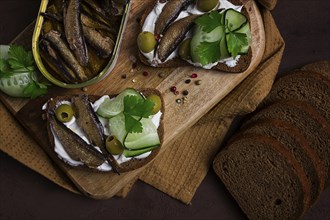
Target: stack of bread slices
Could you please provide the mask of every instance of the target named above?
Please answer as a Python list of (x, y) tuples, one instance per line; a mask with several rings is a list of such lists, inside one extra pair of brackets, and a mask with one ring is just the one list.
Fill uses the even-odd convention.
[(308, 65), (283, 76), (276, 80), (271, 91), (255, 112), (245, 118), (240, 129), (228, 142), (226, 146), (215, 158), (213, 166), (215, 171), (242, 209), (250, 219), (299, 219), (316, 201), (321, 193), (330, 183), (330, 61), (323, 61)]

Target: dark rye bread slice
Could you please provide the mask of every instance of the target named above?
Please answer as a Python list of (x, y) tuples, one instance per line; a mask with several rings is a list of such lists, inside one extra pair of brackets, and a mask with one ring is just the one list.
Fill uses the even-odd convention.
[(302, 67), (301, 70), (306, 71), (312, 71), (318, 73), (322, 75), (328, 79), (330, 80), (330, 61), (328, 60), (322, 60), (324, 61), (319, 61), (308, 64)]
[(324, 165), (315, 151), (308, 143), (302, 134), (291, 124), (285, 121), (273, 119), (266, 120), (257, 121), (239, 132), (237, 135), (253, 134), (264, 135), (274, 138), (281, 143), (284, 147), (288, 149), (292, 155), (304, 169), (304, 172), (311, 185), (311, 205), (315, 202), (320, 194), (324, 190), (325, 184), (325, 169)]
[(303, 170), (283, 145), (275, 139), (267, 136), (253, 134), (255, 135), (243, 135), (235, 139), (221, 151), (216, 157), (213, 163), (213, 167), (215, 171), (247, 216), (251, 219), (299, 219), (307, 209), (309, 205), (309, 187), (308, 182), (304, 175)]
[[(158, 154), (162, 146), (164, 135), (164, 127), (163, 123), (164, 111), (165, 111), (164, 106), (164, 101), (162, 96), (160, 92), (156, 89), (152, 89), (146, 88), (148, 89), (142, 89), (138, 91), (143, 95), (148, 96), (154, 94), (158, 95), (161, 99), (162, 104), (161, 109), (162, 114), (159, 127), (157, 131), (160, 139), (160, 146), (152, 150), (151, 154), (145, 158), (140, 159), (134, 158), (128, 161), (124, 162), (120, 164), (116, 163), (110, 164), (116, 169), (112, 169), (120, 172), (126, 172), (137, 169), (147, 164), (155, 158)], [(46, 114), (51, 114), (59, 103), (63, 101), (70, 101), (72, 96), (59, 96), (51, 99), (47, 102)], [(54, 138), (49, 125), (49, 122), (47, 121), (48, 136), (51, 144), (50, 147), (52, 147), (52, 151), (54, 151)], [(84, 165), (85, 166), (77, 166), (73, 168), (80, 169), (86, 169), (91, 171), (100, 172), (105, 172), (90, 168)], [(88, 100), (92, 103), (96, 101), (101, 96), (89, 95)], [(66, 163), (57, 156), (54, 157), (62, 163), (69, 167), (73, 167)], [(108, 95), (112, 98), (118, 95)]]
[(282, 120), (288, 122), (297, 128), (301, 134), (305, 137), (309, 145), (315, 150), (325, 166), (326, 176), (326, 181), (325, 186), (329, 185), (330, 181), (330, 129), (323, 117), (320, 116), (314, 109), (304, 102), (288, 100), (289, 101), (282, 101), (276, 102), (259, 111), (256, 112), (243, 122), (242, 129), (243, 129), (259, 120), (264, 120), (275, 119)]
[[(241, 55), (238, 61), (236, 66), (232, 67), (227, 66), (225, 63), (220, 63), (220, 62), (215, 66), (212, 69), (225, 72), (236, 73), (244, 72), (249, 66), (251, 62), (253, 54), (251, 48), (249, 48), (248, 53), (244, 55)], [(191, 66), (192, 64), (178, 57), (175, 58), (170, 60), (166, 62), (159, 64), (158, 64), (154, 67), (174, 67)], [(140, 24), (141, 30), (142, 28), (146, 18), (153, 9), (158, 1), (159, 0), (154, 0), (156, 1), (152, 4), (148, 4), (145, 11), (144, 12), (141, 17)], [(139, 51), (139, 57), (140, 61), (146, 65), (151, 66), (151, 65), (146, 57)], [(241, 0), (229, 0), (232, 4), (237, 5), (244, 5)], [(249, 22), (250, 22), (249, 14), (246, 8), (244, 6), (242, 9), (242, 13), (247, 17)]]
[(279, 78), (274, 84), (271, 91), (268, 95), (263, 101), (261, 105), (262, 106), (268, 105), (276, 101), (283, 100), (288, 100), (292, 99), (298, 100), (305, 101), (311, 104), (326, 120), (329, 125), (330, 123), (330, 80), (322, 75), (315, 72), (307, 71), (302, 71), (300, 70), (286, 75)]

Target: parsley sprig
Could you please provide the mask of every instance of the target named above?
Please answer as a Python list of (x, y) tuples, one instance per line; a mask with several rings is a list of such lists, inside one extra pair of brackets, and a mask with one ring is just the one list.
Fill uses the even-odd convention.
[(124, 97), (124, 113), (123, 111), (125, 118), (125, 130), (129, 133), (140, 133), (144, 130), (140, 121), (141, 118), (148, 118), (151, 114), (152, 116), (152, 111), (154, 104), (152, 101), (136, 96), (129, 95)]
[[(34, 65), (34, 60), (31, 51), (27, 51), (21, 46), (15, 45), (11, 45), (8, 50), (8, 54), (0, 56), (0, 79), (5, 78), (8, 80), (14, 80), (15, 76), (26, 73), (27, 77), (24, 79), (30, 81), (26, 84), (24, 84), (23, 92), (18, 95), (20, 97), (28, 97), (32, 99), (47, 93), (47, 88), (48, 84), (39, 82), (36, 75), (36, 69)], [(5, 92), (5, 90), (8, 91), (18, 88), (14, 86), (11, 87), (9, 86), (1, 89)], [(5, 45), (1, 47), (6, 47)], [(14, 85), (14, 83), (11, 84)]]
[(213, 11), (208, 14), (201, 16), (194, 21), (202, 31), (206, 33), (210, 33), (216, 29), (217, 29), (219, 35), (221, 35), (218, 40), (213, 42), (203, 41), (197, 46), (195, 50), (199, 57), (200, 62), (203, 66), (212, 63), (219, 61), (220, 59), (227, 58), (225, 54), (221, 54), (221, 46), (220, 41), (225, 40), (226, 42), (228, 55), (235, 58), (245, 46), (249, 43), (247, 34), (243, 33), (239, 33), (234, 30), (232, 30), (231, 25), (227, 18), (225, 18), (225, 13), (218, 13), (217, 11)]

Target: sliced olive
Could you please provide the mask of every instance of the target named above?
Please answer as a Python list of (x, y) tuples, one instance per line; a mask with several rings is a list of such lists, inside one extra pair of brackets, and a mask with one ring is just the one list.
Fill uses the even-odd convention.
[(69, 104), (61, 104), (60, 106), (56, 108), (55, 113), (57, 119), (61, 122), (69, 122), (72, 118), (74, 114), (74, 112), (72, 108)]
[(149, 96), (148, 95), (147, 100), (148, 100), (152, 101), (154, 104), (152, 111), (152, 114), (156, 114), (159, 110), (160, 112), (161, 106), (162, 105), (161, 98), (157, 95), (153, 94)]
[(213, 9), (218, 5), (219, 1), (217, 0), (197, 0), (196, 7), (197, 5), (197, 9), (203, 12), (207, 12), (212, 10)]
[(118, 155), (123, 153), (122, 152), (124, 151), (124, 148), (120, 141), (118, 139), (111, 135), (112, 136), (108, 136), (108, 138), (106, 140), (106, 148), (110, 154), (114, 155)]
[(156, 42), (154, 34), (150, 32), (144, 31), (146, 32), (141, 32), (138, 36), (137, 43), (139, 48), (142, 52), (147, 53), (151, 52), (155, 47), (156, 46)]
[(191, 59), (190, 52), (190, 46), (191, 38), (189, 38), (185, 39), (180, 45), (179, 50), (179, 55), (182, 59), (189, 60)]

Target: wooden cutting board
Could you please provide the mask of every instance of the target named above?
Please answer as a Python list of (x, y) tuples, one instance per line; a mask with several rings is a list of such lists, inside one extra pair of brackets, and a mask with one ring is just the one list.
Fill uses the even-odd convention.
[[(70, 167), (59, 161), (50, 146), (45, 128), (46, 124), (42, 119), (41, 107), (48, 98), (60, 95), (66, 95), (82, 93), (97, 95), (110, 94), (116, 94), (129, 86), (137, 89), (146, 87), (158, 89), (163, 95), (165, 107), (164, 128), (164, 142), (161, 152), (212, 108), (231, 91), (258, 66), (262, 58), (265, 46), (265, 37), (263, 23), (258, 7), (254, 1), (244, 1), (250, 17), (252, 37), (252, 48), (253, 58), (250, 66), (244, 73), (232, 74), (211, 70), (205, 70), (193, 67), (165, 68), (154, 68), (145, 66), (139, 62), (137, 68), (132, 68), (132, 59), (136, 58), (138, 53), (136, 42), (136, 37), (139, 32), (138, 21), (146, 7), (152, 4), (153, 0), (144, 1), (140, 0), (133, 0), (129, 17), (116, 67), (105, 79), (98, 83), (88, 87), (84, 91), (80, 89), (65, 89), (54, 86), (51, 87), (49, 93), (44, 97), (33, 100), (11, 98), (1, 93), (0, 98), (7, 107), (25, 127), (32, 136), (72, 181), (85, 195), (98, 199), (110, 198), (138, 174), (143, 168), (119, 175), (112, 173), (98, 173)], [(25, 31), (12, 42), (30, 47), (33, 29), (33, 25), (24, 30)], [(186, 102), (178, 104), (176, 100), (183, 97), (181, 93), (177, 96), (170, 91), (170, 86), (176, 86), (179, 91), (187, 90), (189, 92)], [(198, 74), (197, 78), (190, 78), (193, 73)], [(185, 79), (192, 79), (190, 84), (185, 83)], [(200, 86), (194, 83), (200, 79)], [(126, 78), (121, 77), (126, 74)]]

